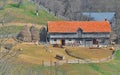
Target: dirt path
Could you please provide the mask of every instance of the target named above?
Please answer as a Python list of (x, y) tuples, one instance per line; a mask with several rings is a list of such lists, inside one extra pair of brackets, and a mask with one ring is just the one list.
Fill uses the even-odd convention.
[[(22, 26), (27, 25), (29, 27), (33, 26), (33, 25), (38, 28), (40, 29), (42, 27), (47, 27), (44, 25), (35, 24), (29, 23), (17, 23), (13, 22), (15, 23), (7, 23), (4, 25), (10, 26), (14, 26), (12, 25), (17, 26)], [(0, 25), (1, 27), (1, 23)]]

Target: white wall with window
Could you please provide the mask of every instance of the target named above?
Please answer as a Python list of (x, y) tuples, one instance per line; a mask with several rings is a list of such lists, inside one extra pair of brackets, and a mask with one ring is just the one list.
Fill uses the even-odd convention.
[(66, 39), (65, 42), (65, 44), (69, 46), (69, 45), (73, 45), (75, 41), (75, 39)]
[(61, 43), (60, 39), (51, 39), (50, 42), (50, 44), (61, 44)]

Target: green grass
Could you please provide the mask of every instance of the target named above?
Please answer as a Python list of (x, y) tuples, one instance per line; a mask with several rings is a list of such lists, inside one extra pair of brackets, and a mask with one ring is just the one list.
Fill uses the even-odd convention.
[[(115, 59), (110, 62), (106, 63), (108, 62), (104, 63), (102, 63), (94, 64), (95, 63), (89, 64), (69, 64), (68, 66), (68, 64), (61, 66), (60, 66), (63, 70), (67, 70), (69, 72), (74, 71), (75, 73), (75, 75), (77, 74), (78, 75), (86, 75), (88, 74), (83, 74), (85, 71), (89, 73), (95, 73), (95, 75), (120, 75), (120, 64), (119, 66), (120, 62), (120, 51), (117, 51)], [(94, 74), (90, 74), (88, 75), (92, 75)]]
[[(59, 66), (57, 66), (58, 73), (60, 73), (57, 75), (89, 75), (87, 74), (92, 75), (120, 75), (120, 64), (119, 66), (120, 62), (120, 49), (118, 52), (117, 50), (115, 57), (112, 61), (108, 62), (100, 63), (96, 63), (80, 64), (66, 64)], [(45, 55), (41, 55), (39, 52), (40, 51), (42, 52), (42, 48), (41, 48), (38, 46), (40, 49), (37, 49), (37, 47), (31, 45), (30, 47), (29, 45), (25, 47), (24, 46), (21, 46), (25, 48), (22, 49), (24, 50), (23, 53), (24, 54), (34, 57), (39, 57), (41, 59), (43, 58), (41, 57), (46, 57), (43, 59), (47, 59), (48, 58), (49, 60), (49, 54), (46, 55), (47, 54), (43, 52), (43, 53), (41, 53)], [(55, 66), (49, 67), (44, 67), (37, 64), (26, 63), (25, 61), (24, 65), (27, 65), (27, 67), (34, 70), (34, 71), (38, 71), (38, 70), (43, 72), (47, 72), (47, 75), (51, 75), (52, 74), (48, 74), (52, 71), (53, 72), (55, 72)], [(31, 62), (35, 62), (33, 61), (35, 60), (31, 61)], [(27, 60), (30, 58), (26, 59)], [(37, 50), (38, 52), (36, 52)], [(40, 57), (38, 56), (42, 56)], [(30, 60), (32, 60), (31, 58)]]
[[(46, 66), (46, 67), (40, 65), (34, 64), (30, 64), (29, 62), (29, 64), (22, 62), (14, 62), (14, 63), (11, 67), (13, 68), (9, 70), (9, 66), (8, 66), (7, 70), (8, 68), (8, 75), (14, 75), (18, 73), (20, 73), (20, 75), (26, 75), (30, 74), (32, 75), (36, 75), (35, 73), (37, 73), (37, 75), (52, 75), (56, 75), (55, 72), (57, 70), (58, 75), (120, 75), (120, 64), (119, 66), (120, 62), (120, 50), (116, 52), (115, 59), (109, 62), (102, 63), (98, 63), (94, 64), (96, 63), (82, 64), (65, 64), (60, 66), (56, 66), (55, 68), (55, 66), (49, 67)], [(13, 73), (11, 74), (9, 74), (9, 73)]]
[(25, 23), (32, 23), (37, 24), (46, 25), (48, 21), (57, 20), (62, 20), (60, 18), (56, 17), (53, 15), (46, 12), (45, 10), (41, 9), (39, 10), (39, 14), (37, 17), (35, 13), (36, 5), (30, 1), (24, 0), (23, 1), (22, 5), (19, 7), (17, 6), (17, 2), (11, 0), (7, 0), (9, 1), (5, 3), (7, 4), (4, 6), (4, 9), (0, 10), (0, 18), (1, 16), (0, 21), (2, 21), (3, 17), (4, 19), (3, 15), (6, 17), (5, 22), (15, 22), (22, 23), (20, 22)]
[[(120, 51), (117, 51), (115, 57), (112, 61), (108, 62), (100, 63), (95, 63), (81, 64), (66, 64), (59, 66), (57, 66), (58, 75), (89, 75), (87, 74), (92, 75), (120, 75), (120, 64), (119, 66), (120, 62)], [(34, 70), (35, 71), (40, 70), (38, 71), (47, 72), (47, 75), (52, 75), (48, 73), (51, 71), (54, 72), (55, 70), (55, 66), (49, 67), (45, 67), (35, 64), (29, 64), (25, 63), (23, 64), (28, 66), (27, 67)], [(33, 55), (34, 55), (34, 57), (38, 56), (37, 54), (33, 52), (31, 50), (30, 52), (26, 51), (24, 53), (31, 56)], [(32, 48), (30, 49), (35, 49), (34, 45), (33, 47), (31, 46)], [(28, 47), (24, 47), (27, 49), (25, 50), (29, 50), (29, 49)], [(32, 52), (32, 55), (30, 53)]]
[(5, 35), (7, 33), (12, 34), (19, 33), (23, 28), (23, 26), (20, 26), (13, 25), (9, 26), (6, 26), (2, 28), (0, 28), (1, 33), (0, 31), (1, 35), (3, 32), (2, 31), (6, 32)]

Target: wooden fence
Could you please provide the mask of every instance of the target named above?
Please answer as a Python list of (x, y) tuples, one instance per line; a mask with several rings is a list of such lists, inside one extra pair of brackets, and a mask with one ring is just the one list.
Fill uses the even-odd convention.
[(105, 58), (98, 60), (85, 59), (81, 59), (67, 60), (68, 59), (64, 60), (60, 60), (56, 62), (51, 61), (47, 62), (46, 63), (43, 59), (42, 64), (44, 66), (53, 66), (57, 65), (70, 64), (80, 64), (91, 63), (95, 63), (108, 62), (112, 60), (115, 56), (117, 50), (120, 49), (120, 46), (118, 49), (117, 47), (115, 51), (113, 51), (112, 55), (109, 56)]
[(70, 64), (79, 64), (92, 63), (96, 63), (107, 62), (111, 61), (114, 57), (115, 54), (112, 55), (107, 57), (99, 60), (95, 60), (87, 59), (82, 60), (84, 59), (80, 59), (68, 60), (63, 60), (55, 62), (51, 61), (47, 62), (46, 63), (43, 59), (42, 64), (44, 66), (53, 66), (57, 65)]

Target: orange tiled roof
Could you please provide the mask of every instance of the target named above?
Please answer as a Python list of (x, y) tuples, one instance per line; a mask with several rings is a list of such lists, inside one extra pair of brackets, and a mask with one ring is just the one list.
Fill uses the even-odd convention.
[(49, 22), (48, 23), (48, 32), (51, 33), (67, 33), (71, 32), (69, 33), (73, 32), (77, 32), (78, 28), (80, 28), (84, 31), (82, 32), (111, 32), (111, 28), (109, 22), (107, 21), (51, 21)]

